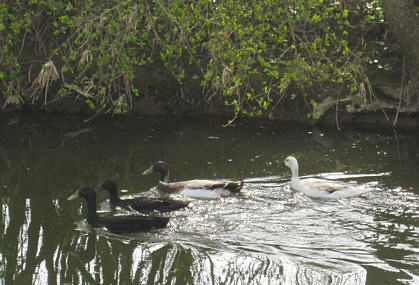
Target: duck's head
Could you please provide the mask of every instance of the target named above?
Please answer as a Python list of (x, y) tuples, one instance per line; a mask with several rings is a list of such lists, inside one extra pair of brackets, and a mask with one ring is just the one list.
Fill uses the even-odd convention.
[(117, 185), (114, 181), (110, 180), (104, 180), (100, 185), (95, 188), (95, 191), (98, 192), (104, 190), (106, 190), (110, 192), (111, 193), (117, 193)]
[(159, 161), (147, 169), (141, 174), (143, 175), (147, 175), (153, 173), (151, 172), (156, 172), (161, 174), (163, 176), (167, 174), (169, 170), (168, 165), (163, 161)]
[(292, 156), (289, 156), (284, 159), (286, 160), (284, 160), (282, 165), (287, 167), (291, 169), (291, 170), (295, 170), (298, 169), (298, 163), (296, 158)]
[(96, 199), (96, 195), (95, 190), (89, 187), (83, 187), (77, 190), (77, 191), (67, 198), (67, 200), (73, 200), (77, 198), (82, 197), (88, 200)]

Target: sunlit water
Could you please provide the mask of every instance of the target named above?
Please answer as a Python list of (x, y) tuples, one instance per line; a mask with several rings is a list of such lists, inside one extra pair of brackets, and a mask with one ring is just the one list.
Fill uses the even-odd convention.
[[(0, 284), (419, 284), (419, 191), (418, 134), (359, 132), (352, 130), (337, 132), (297, 126), (282, 126), (278, 124), (241, 123), (227, 128), (221, 127), (223, 121), (186, 120), (165, 118), (121, 118), (83, 123), (79, 117), (7, 114), (0, 118), (0, 202), (1, 210), (0, 233)], [(241, 194), (217, 200), (192, 200), (189, 208), (163, 215), (172, 217), (166, 229), (127, 236), (114, 235), (100, 229), (94, 229), (85, 220), (86, 208), (82, 200), (66, 201), (67, 197), (82, 185), (95, 186), (106, 178), (115, 180), (126, 195), (160, 195), (155, 188), (158, 176), (142, 176), (141, 172), (159, 159), (169, 162), (172, 180), (199, 178), (227, 178), (246, 181)], [(299, 158), (301, 175), (342, 181), (363, 187), (368, 191), (360, 197), (334, 200), (311, 199), (289, 188), (289, 170), (278, 167), (283, 159), (291, 154)], [(102, 215), (113, 213), (102, 191), (98, 198), (98, 208)]]

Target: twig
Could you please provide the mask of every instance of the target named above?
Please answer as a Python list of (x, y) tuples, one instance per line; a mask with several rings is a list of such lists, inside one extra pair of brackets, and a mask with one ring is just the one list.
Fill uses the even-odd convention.
[(81, 95), (87, 98), (93, 98), (94, 96), (90, 94), (89, 93), (90, 88), (86, 91), (85, 89), (84, 91), (79, 88), (79, 87), (75, 85), (71, 85), (65, 82), (64, 83), (64, 87), (68, 89), (72, 90)]
[(289, 82), (288, 80), (285, 84), (284, 88), (281, 89), (280, 93), (280, 97), (273, 107), (271, 109), (269, 113), (268, 117), (271, 121), (274, 118), (273, 113), (273, 112), (279, 105), (283, 97), (284, 97), (286, 88), (288, 87)]
[(21, 48), (19, 52), (19, 56), (22, 54), (25, 43), (26, 36), (27, 34), (27, 30), (25, 30), (25, 32), (23, 36)]
[(236, 114), (233, 119), (229, 120), (227, 124), (222, 125), (223, 127), (227, 127), (231, 125), (238, 117), (238, 114)]
[(403, 89), (405, 76), (405, 59), (403, 56), (402, 67), (402, 73), (401, 84), (400, 95), (399, 102), (395, 118), (393, 122), (393, 127), (395, 127), (397, 122), (398, 117), (400, 110), (402, 98), (403, 93)]
[(341, 131), (341, 129), (339, 125), (338, 118), (338, 112), (339, 102), (339, 98), (343, 85), (344, 84), (341, 84), (339, 89), (338, 91), (336, 103), (335, 110), (335, 118), (336, 126), (338, 131)]
[(94, 115), (89, 118), (84, 120), (84, 123), (86, 123), (92, 120), (104, 110), (104, 107), (100, 107), (99, 110), (96, 111)]

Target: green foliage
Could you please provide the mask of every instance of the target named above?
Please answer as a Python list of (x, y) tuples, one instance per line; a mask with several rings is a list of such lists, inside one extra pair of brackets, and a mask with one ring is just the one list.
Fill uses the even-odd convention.
[(19, 58), (22, 52), (20, 48), (26, 31), (30, 31), (31, 25), (31, 20), (32, 12), (21, 9), (26, 1), (15, 1), (13, 5), (4, 3), (0, 3), (0, 87), (6, 103), (19, 104), (21, 101), (19, 89), (22, 84), (20, 73), (21, 73), (21, 65)]
[[(135, 83), (138, 70), (160, 61), (170, 72), (180, 87), (189, 79), (198, 80), (205, 91), (202, 100), (218, 99), (233, 109), (236, 114), (260, 115), (271, 110), (273, 104), (287, 94), (291, 99), (302, 98), (310, 112), (322, 98), (331, 94), (330, 90), (338, 89), (348, 93), (356, 93), (361, 82), (366, 81), (363, 65), (365, 61), (365, 45), (352, 41), (350, 36), (356, 31), (350, 17), (364, 17), (363, 26), (383, 17), (377, 8), (372, 16), (369, 10), (360, 16), (357, 7), (349, 11), (340, 1), (323, 0), (243, 1), (226, 0), (222, 1), (194, 0), (158, 1), (102, 1), (88, 0), (84, 1), (30, 0), (0, 4), (0, 86), (6, 103), (18, 103), (9, 98), (23, 100), (34, 99), (32, 82), (27, 82), (27, 70), (38, 70), (50, 58), (59, 71), (60, 81), (56, 90), (57, 97), (74, 96), (83, 98), (87, 105), (94, 110), (103, 109), (118, 113), (124, 112), (131, 107), (133, 97), (142, 95)], [(26, 62), (21, 52), (35, 43), (35, 52), (44, 62)], [(371, 5), (377, 1), (366, 1)], [(23, 72), (22, 64), (27, 65)], [(44, 98), (46, 103), (48, 89)]]

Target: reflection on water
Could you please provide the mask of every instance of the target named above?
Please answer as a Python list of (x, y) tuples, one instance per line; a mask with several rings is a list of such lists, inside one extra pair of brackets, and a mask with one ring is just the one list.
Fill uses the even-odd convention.
[[(166, 118), (122, 118), (111, 121), (98, 121), (83, 125), (79, 118), (44, 115), (5, 115), (0, 121), (0, 242), (0, 284), (413, 284), (419, 281), (419, 217), (417, 140), (415, 135), (364, 133), (353, 131), (337, 133), (292, 126), (288, 127), (245, 125), (223, 128), (220, 122), (174, 120)], [(192, 207), (163, 215), (172, 217), (167, 229), (128, 236), (120, 236), (91, 228), (85, 220), (86, 208), (81, 201), (67, 202), (66, 197), (82, 185), (95, 186), (105, 178), (114, 179), (131, 195), (158, 195), (154, 187), (157, 177), (146, 177), (139, 175), (143, 169), (158, 159), (169, 161), (173, 180), (196, 178), (216, 178), (245, 179), (246, 184), (241, 194), (219, 200), (192, 200)], [(292, 154), (299, 159), (301, 176), (344, 180), (364, 185), (369, 191), (364, 195), (353, 199), (327, 200), (311, 199), (289, 189), (289, 171), (278, 168), (284, 157)], [(104, 195), (99, 195), (99, 210), (104, 216), (111, 211)]]

